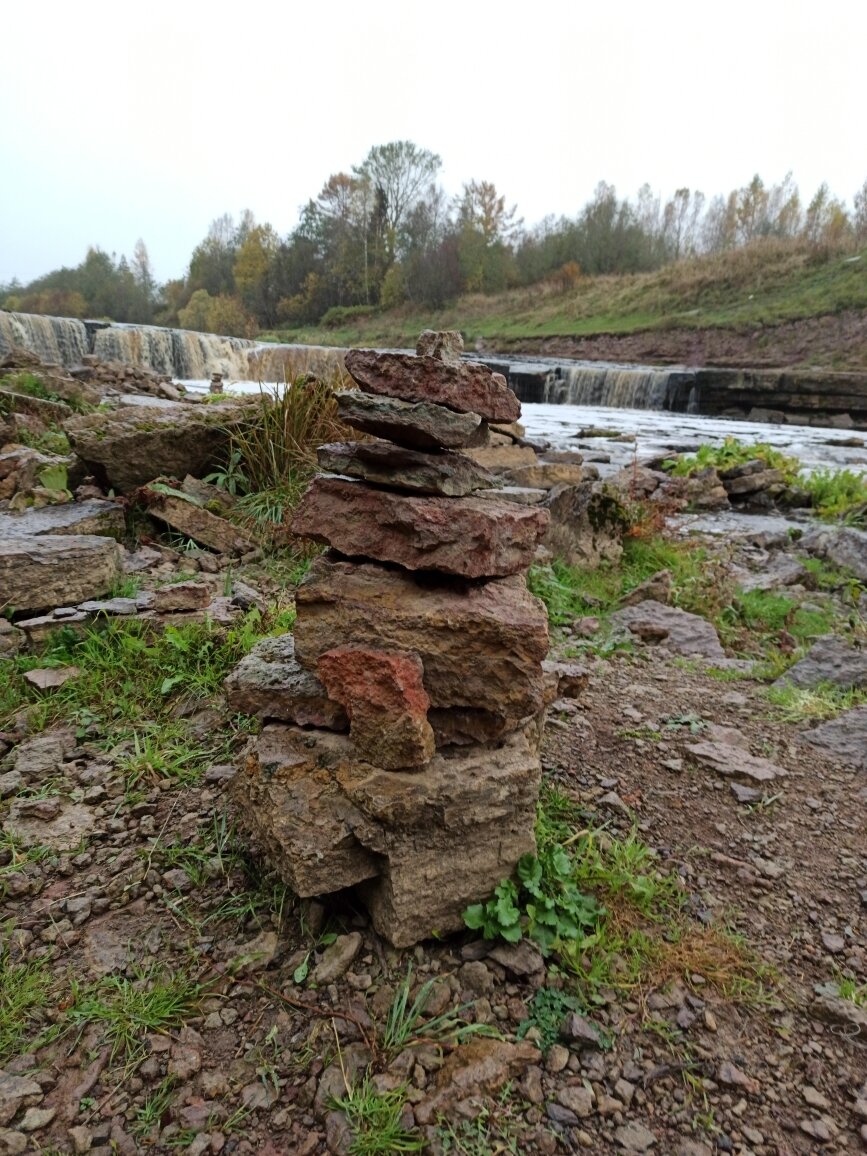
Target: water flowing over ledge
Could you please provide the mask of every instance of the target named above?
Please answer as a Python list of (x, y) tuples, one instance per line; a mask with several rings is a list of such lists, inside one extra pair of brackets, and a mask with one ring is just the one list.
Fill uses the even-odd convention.
[[(586, 406), (702, 415), (773, 423), (867, 429), (867, 375), (849, 372), (643, 366), (555, 359), (467, 354), (503, 373), (523, 403)], [(226, 383), (281, 383), (302, 372), (320, 373), (343, 367), (343, 349), (318, 346), (282, 345), (170, 328), (40, 316), (0, 311), (0, 355), (19, 345), (37, 354), (45, 362), (72, 369), (86, 354), (155, 370), (179, 380), (205, 380), (218, 373)]]

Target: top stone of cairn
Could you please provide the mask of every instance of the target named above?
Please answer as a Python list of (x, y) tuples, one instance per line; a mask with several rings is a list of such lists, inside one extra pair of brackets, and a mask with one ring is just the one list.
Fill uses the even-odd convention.
[(463, 344), (459, 333), (424, 331), (419, 338), (416, 356), (396, 353), (380, 353), (370, 350), (351, 350), (345, 356), (346, 369), (363, 391), (411, 402), (435, 403), (461, 413), (476, 413), (489, 422), (512, 423), (520, 417), (520, 403), (502, 375), (479, 363), (461, 361), (460, 354)]

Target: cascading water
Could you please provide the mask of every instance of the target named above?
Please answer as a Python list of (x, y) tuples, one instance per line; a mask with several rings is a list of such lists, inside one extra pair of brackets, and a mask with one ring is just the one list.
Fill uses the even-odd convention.
[(0, 355), (7, 353), (14, 347), (22, 347), (36, 354), (45, 364), (55, 364), (67, 367), (80, 363), (89, 348), (88, 335), (85, 323), (81, 320), (0, 311)]
[(147, 368), (182, 379), (203, 379), (220, 372), (227, 380), (244, 380), (250, 377), (250, 359), (257, 347), (255, 342), (244, 339), (150, 326), (126, 325), (112, 325), (96, 331), (93, 351), (101, 360), (122, 362)]
[(694, 376), (680, 368), (657, 368), (645, 366), (627, 366), (602, 363), (523, 363), (518, 361), (507, 364), (509, 381), (522, 401), (534, 403), (659, 410), (685, 409)]

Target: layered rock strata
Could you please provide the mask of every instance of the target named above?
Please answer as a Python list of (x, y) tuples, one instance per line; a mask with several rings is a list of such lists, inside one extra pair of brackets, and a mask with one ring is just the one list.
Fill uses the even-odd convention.
[(461, 928), (464, 907), (490, 893), (533, 845), (535, 806), (541, 774), (538, 751), (543, 711), (551, 696), (542, 663), (549, 648), (545, 607), (527, 591), (525, 572), (548, 526), (548, 511), (490, 497), (497, 480), (459, 449), (485, 442), (489, 422), (513, 422), (521, 409), (500, 375), (460, 358), (460, 335), (426, 332), (415, 357), (354, 350), (345, 361), (359, 388), (339, 399), (343, 421), (382, 440), (321, 446), (318, 462), (332, 474), (316, 478), (295, 512), (293, 531), (332, 547), (314, 563), (297, 593), (294, 640), (266, 640), (226, 682), (229, 704), (269, 720), (232, 785), (242, 818), (289, 884), (305, 897), (359, 884), (377, 930), (398, 947)]

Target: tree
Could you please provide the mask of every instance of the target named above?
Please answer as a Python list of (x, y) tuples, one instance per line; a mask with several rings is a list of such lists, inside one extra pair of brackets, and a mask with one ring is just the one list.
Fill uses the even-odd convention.
[(853, 200), (853, 227), (856, 238), (859, 242), (867, 240), (867, 178), (855, 194)]
[(417, 146), (412, 141), (401, 140), (373, 147), (362, 164), (355, 171), (356, 176), (368, 179), (380, 197), (384, 226), (384, 243), (387, 266), (392, 263), (398, 251), (401, 230), (410, 211), (432, 187), (441, 166), (441, 157)]
[[(237, 250), (233, 268), (233, 280), (244, 309), (265, 326), (273, 324), (276, 318), (277, 295), (274, 289), (273, 268), (279, 245), (279, 238), (270, 223), (251, 227)], [(220, 296), (230, 297), (234, 295), (225, 294)]]

